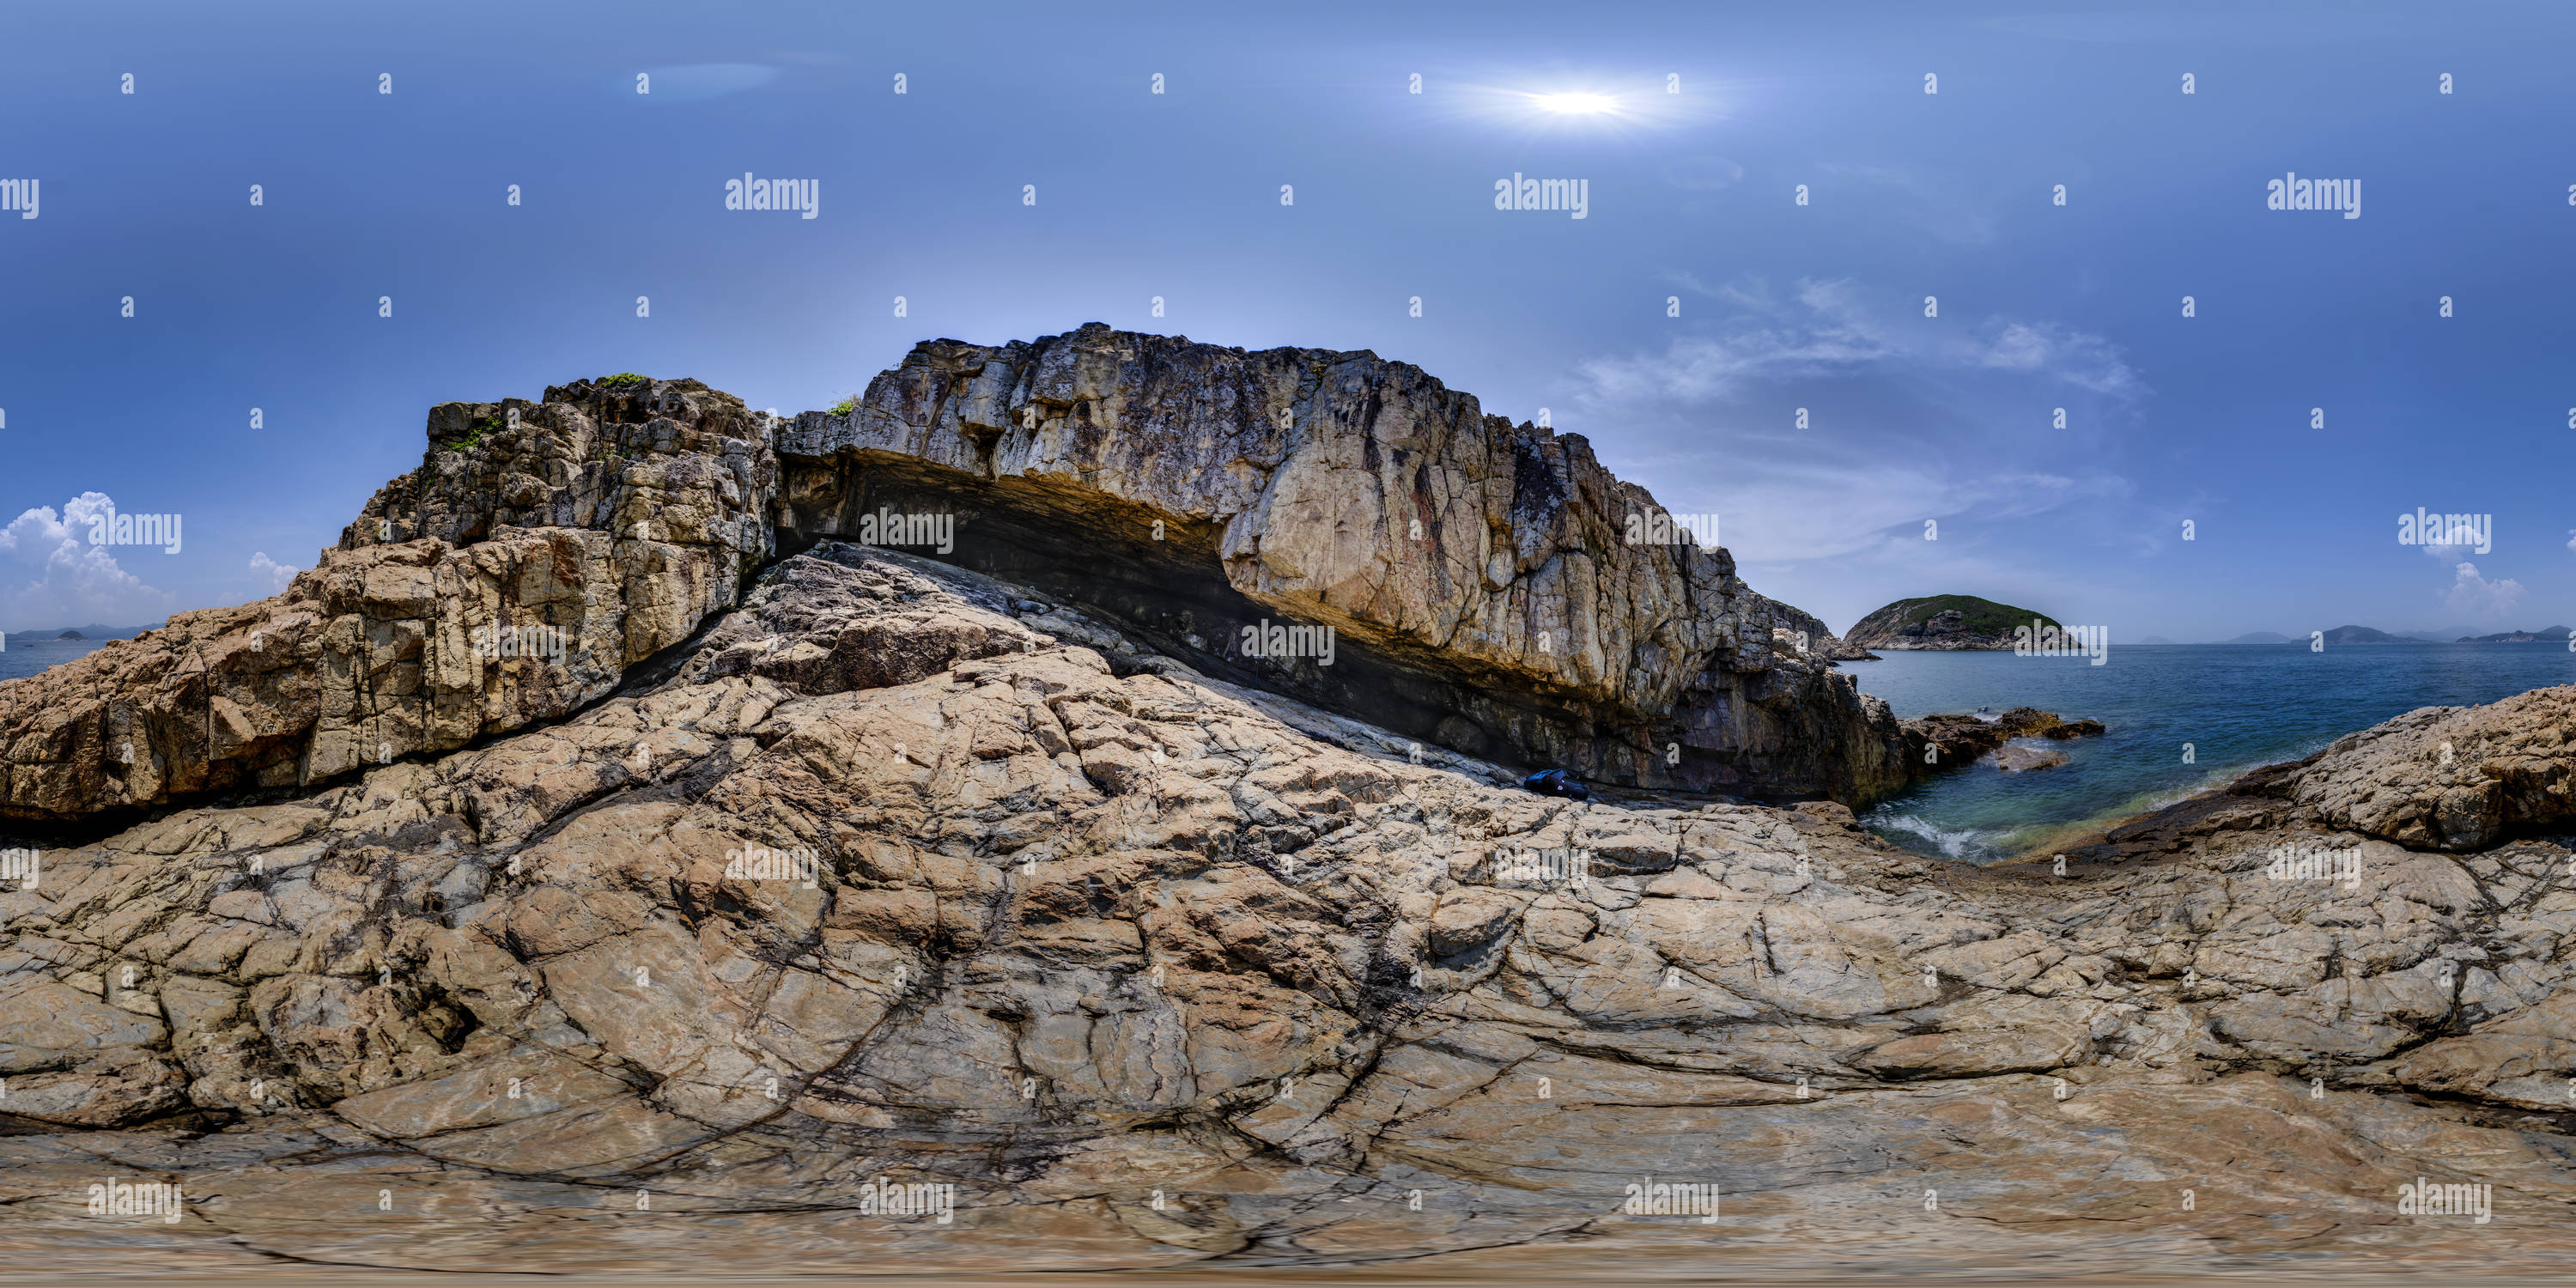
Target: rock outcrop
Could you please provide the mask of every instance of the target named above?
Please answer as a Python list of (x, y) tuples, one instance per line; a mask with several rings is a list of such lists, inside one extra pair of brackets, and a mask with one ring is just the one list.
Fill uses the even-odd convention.
[(2065, 753), (2045, 748), (2008, 743), (1991, 754), (1991, 763), (2002, 772), (2025, 772), (2056, 767), (2067, 763), (2069, 758)]
[(1866, 649), (1944, 651), (2008, 650), (2015, 647), (2015, 629), (2063, 628), (2057, 621), (2032, 611), (1967, 595), (1944, 595), (1896, 601), (1863, 617), (1844, 637), (1851, 646)]
[(631, 667), (687, 640), (710, 614), (732, 605), (772, 552), (767, 506), (776, 481), (761, 418), (691, 380), (549, 389), (544, 403), (445, 404), (430, 413), (431, 450), (421, 469), (386, 486), (314, 569), (299, 574), (284, 594), (245, 606), (175, 614), (165, 627), (102, 648), (39, 676), (0, 684), (0, 817), (53, 822), (126, 816), (206, 793), (305, 787), (423, 752), (438, 752), (570, 714), (615, 690)]
[(2533, 690), (2487, 706), (2422, 708), (2339, 740), (2304, 761), (2257, 770), (2218, 792), (2204, 794), (2111, 831), (2105, 853), (2126, 855), (2164, 853), (2196, 837), (2207, 819), (2241, 817), (2279, 825), (2354, 833), (2421, 851), (2480, 852), (2515, 839), (2556, 836), (2576, 821), (2576, 685)]
[[(771, 568), (712, 628), (575, 716), (277, 803), (187, 810), (44, 860), (34, 887), (0, 894), (1, 1228), (23, 1267), (262, 1269), (286, 1261), (433, 1269), (791, 1272), (863, 1257), (874, 1270), (1147, 1269), (1207, 1261), (1567, 1276), (1649, 1258), (1663, 1271), (1787, 1274), (1854, 1236), (1912, 1270), (2211, 1271), (2295, 1246), (2303, 1265), (2541, 1266), (2567, 1257), (2565, 1100), (2576, 909), (2564, 848), (2532, 840), (2457, 858), (2308, 826), (2277, 791), (2169, 824), (2174, 849), (2070, 856), (2068, 867), (1964, 868), (1896, 852), (1834, 805), (1634, 808), (1531, 797), (1490, 766), (1213, 676), (1039, 592), (922, 559), (824, 542)], [(2485, 1185), (2495, 1226), (2400, 1214), (2400, 1185)], [(89, 1216), (89, 1185), (178, 1183), (177, 1221)], [(2299, 772), (2337, 782), (2436, 724), (2417, 720), (2326, 754)], [(2348, 847), (2350, 880), (2275, 879), (2282, 852)], [(1711, 1187), (1718, 1208), (1625, 1206), (1670, 1184)]]
[(1786, 642), (1794, 649), (1833, 661), (1883, 660), (1876, 655), (1833, 634), (1822, 620), (1792, 606), (1764, 598), (1760, 612), (1767, 613), (1774, 638)]
[[(2568, 732), (2576, 688), (2411, 714), (2069, 848), (2059, 863), (1960, 867), (1898, 852), (1828, 800), (1783, 807), (1649, 791), (1655, 784), (1855, 795), (2019, 738), (2098, 731), (2033, 710), (1898, 723), (1793, 641), (1804, 616), (1748, 591), (1721, 549), (1626, 549), (1608, 516), (1651, 499), (1606, 475), (1578, 440), (1500, 424), (1414, 370), (1361, 354), (1241, 353), (1093, 328), (1029, 346), (926, 345), (848, 411), (777, 422), (692, 382), (582, 381), (529, 403), (441, 406), (424, 470), (387, 486), (324, 562), (270, 602), (196, 614), (0, 691), (10, 816), (88, 831), (0, 852), (0, 1232), (27, 1273), (376, 1267), (687, 1273), (1093, 1270), (1430, 1262), (1461, 1275), (1579, 1277), (1621, 1258), (1673, 1273), (1787, 1275), (1847, 1245), (1910, 1273), (2217, 1271), (2289, 1256), (2332, 1271), (2398, 1260), (2495, 1271), (2565, 1264), (2576, 962)], [(1629, 789), (1580, 803), (1518, 791), (1514, 766), (1457, 747), (1599, 764)], [(1261, 617), (1336, 630), (1333, 664), (1230, 644)], [(168, 1216), (89, 1208), (91, 1187), (176, 1185)], [(2477, 1195), (2499, 1229), (2400, 1204), (2424, 1183)]]
[[(806, 412), (776, 436), (788, 541), (862, 536), (905, 515), (954, 516), (952, 561), (1082, 604), (1204, 672), (1274, 689), (1454, 750), (1631, 787), (1865, 802), (1905, 782), (1893, 717), (1829, 666), (1822, 623), (1750, 591), (1724, 549), (1677, 541), (1631, 545), (1629, 517), (1663, 513), (1647, 491), (1612, 477), (1581, 436), (1505, 421), (1416, 368), (1361, 352), (1232, 349), (1093, 326), (1028, 344), (925, 343), (840, 413)], [(1329, 668), (1242, 647), (1272, 622), (1333, 627), (1339, 653)], [(1799, 623), (1813, 624), (1808, 650), (1794, 646)]]
[(1659, 511), (1646, 491), (1610, 476), (1581, 437), (1505, 422), (1415, 368), (1360, 352), (1228, 349), (1092, 326), (1025, 345), (924, 344), (847, 410), (773, 419), (694, 381), (621, 376), (548, 389), (542, 402), (449, 403), (432, 410), (424, 465), (383, 488), (330, 552), (282, 596), (241, 608), (181, 614), (131, 644), (113, 644), (39, 685), (0, 685), (0, 817), (58, 822), (141, 812), (213, 793), (328, 784), (363, 765), (451, 749), (580, 710), (723, 611), (779, 552), (835, 535), (919, 550), (1083, 606), (1206, 672), (1280, 691), (1453, 750), (1639, 788), (1865, 803), (1906, 782), (1902, 732), (1884, 705), (1829, 668), (1839, 647), (1818, 621), (1747, 589), (1722, 547), (1627, 544), (1627, 515)]
[(2061, 740), (2104, 733), (2106, 727), (2097, 720), (2064, 721), (2057, 715), (2025, 706), (2013, 708), (1993, 718), (1963, 713), (1943, 713), (1901, 721), (1910, 762), (1918, 767), (1918, 777), (1927, 777), (1989, 757), (2001, 768), (2016, 769), (2048, 767), (2065, 762), (2065, 755), (2030, 747), (2007, 764), (2002, 755), (2013, 739), (2034, 737)]

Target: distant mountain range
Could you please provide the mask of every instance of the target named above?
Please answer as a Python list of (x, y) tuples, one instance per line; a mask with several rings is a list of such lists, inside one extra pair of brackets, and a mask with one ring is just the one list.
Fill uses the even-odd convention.
[[(2511, 631), (2482, 635), (2419, 631), (2394, 633), (2357, 625), (2346, 625), (2322, 632), (2324, 643), (2334, 644), (2427, 642), (2432, 643), (2496, 643), (2563, 642), (2569, 637), (2570, 627), (2554, 626), (2537, 631)], [(2305, 637), (2265, 631), (2250, 633), (2217, 643), (2236, 644), (2291, 644), (2308, 642)], [(2144, 642), (2160, 642), (2153, 636)]]

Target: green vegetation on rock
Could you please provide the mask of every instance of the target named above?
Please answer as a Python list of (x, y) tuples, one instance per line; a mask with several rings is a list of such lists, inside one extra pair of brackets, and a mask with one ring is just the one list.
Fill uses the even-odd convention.
[(2047, 616), (2025, 608), (2004, 604), (1974, 596), (1953, 594), (1896, 602), (1870, 615), (1874, 619), (1893, 610), (1901, 610), (1894, 625), (1898, 629), (1918, 625), (1945, 611), (1956, 609), (1964, 615), (1963, 629), (1976, 634), (2009, 633), (2014, 627), (2034, 624), (2063, 628), (2062, 624)]
[(1984, 649), (2013, 647), (2015, 628), (2065, 628), (2057, 620), (2035, 611), (1974, 596), (1952, 594), (1896, 601), (1862, 618), (1844, 637), (1849, 644), (1863, 648)]

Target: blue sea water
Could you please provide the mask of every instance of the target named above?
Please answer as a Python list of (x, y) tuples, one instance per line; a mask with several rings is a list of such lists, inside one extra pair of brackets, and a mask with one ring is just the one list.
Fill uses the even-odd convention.
[(62, 641), (9, 638), (0, 652), (0, 681), (25, 677), (84, 655), (102, 646), (105, 640)]
[(2418, 707), (2483, 704), (2539, 687), (2576, 682), (2576, 656), (2563, 644), (2353, 644), (2313, 651), (2303, 644), (2112, 646), (2098, 668), (2084, 659), (2018, 657), (2008, 652), (1890, 652), (1882, 662), (1843, 662), (1863, 691), (1885, 698), (1899, 717), (2031, 706), (2071, 719), (2093, 717), (2109, 726), (2104, 736), (2058, 742), (2028, 740), (2068, 754), (2067, 765), (2009, 775), (1983, 762), (1923, 782), (1867, 811), (1862, 821), (1888, 840), (1920, 853), (1983, 863), (2025, 852), (2070, 829), (2132, 816), (2224, 782), (2253, 767), (2303, 757), (2338, 738)]

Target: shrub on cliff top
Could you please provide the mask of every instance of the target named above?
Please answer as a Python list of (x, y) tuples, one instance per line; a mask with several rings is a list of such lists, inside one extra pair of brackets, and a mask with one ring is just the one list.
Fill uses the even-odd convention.
[(603, 387), (619, 388), (648, 383), (650, 378), (633, 372), (621, 372), (604, 378), (599, 382)]

